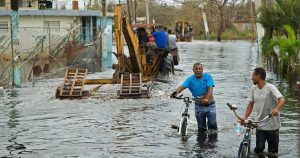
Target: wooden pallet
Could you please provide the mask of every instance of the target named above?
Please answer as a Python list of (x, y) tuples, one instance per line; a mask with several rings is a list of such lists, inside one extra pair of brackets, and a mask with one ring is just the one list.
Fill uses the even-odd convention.
[(64, 82), (62, 86), (58, 88), (57, 98), (58, 97), (66, 98), (71, 97), (82, 97), (83, 95), (83, 88), (85, 83), (85, 79), (87, 75), (87, 69), (77, 69), (71, 68), (67, 70), (64, 78)]
[(151, 97), (151, 92), (152, 86), (151, 86), (148, 84), (142, 83), (142, 78), (141, 73), (127, 73), (121, 75), (121, 84), (120, 89), (117, 93), (119, 98), (147, 98)]

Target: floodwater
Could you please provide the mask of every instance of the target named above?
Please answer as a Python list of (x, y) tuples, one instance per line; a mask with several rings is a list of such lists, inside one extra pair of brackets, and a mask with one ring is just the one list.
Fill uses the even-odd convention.
[[(117, 99), (116, 94), (119, 85), (105, 85), (100, 88), (95, 95), (88, 99), (76, 100), (59, 100), (54, 97), (55, 87), (62, 83), (63, 78), (41, 79), (36, 84), (26, 83), (23, 88), (13, 89), (8, 89), (0, 93), (0, 157), (52, 158), (65, 157), (81, 157), (85, 158), (104, 157), (197, 157), (213, 158), (226, 157), (236, 157), (239, 143), (243, 139), (234, 132), (234, 124), (236, 120), (233, 114), (226, 105), (227, 102), (239, 105), (238, 113), (243, 114), (246, 104), (246, 98), (252, 83), (250, 79), (252, 70), (261, 63), (255, 45), (245, 41), (225, 42), (219, 43), (215, 42), (195, 41), (191, 43), (179, 43), (181, 62), (177, 67), (176, 76), (171, 76), (163, 82), (156, 80), (152, 98), (148, 99)], [(204, 63), (206, 71), (211, 73), (214, 78), (216, 86), (214, 92), (217, 105), (217, 117), (219, 132), (217, 139), (197, 139), (196, 121), (194, 115), (194, 108), (192, 105), (189, 111), (191, 116), (188, 136), (186, 140), (181, 140), (176, 131), (170, 127), (179, 123), (183, 102), (175, 99), (169, 99), (169, 95), (188, 75), (192, 74), (192, 64), (198, 61)], [(267, 75), (268, 81), (276, 85), (285, 96), (287, 101), (282, 113), (282, 127), (280, 131), (279, 157), (294, 158), (299, 156), (298, 146), (299, 120), (299, 92), (290, 87), (286, 81), (279, 80), (269, 71)], [(111, 77), (113, 72), (109, 70), (104, 72), (90, 74), (88, 78)], [(252, 149), (255, 145), (255, 135), (252, 136)], [(189, 96), (190, 94), (187, 89), (183, 94)]]

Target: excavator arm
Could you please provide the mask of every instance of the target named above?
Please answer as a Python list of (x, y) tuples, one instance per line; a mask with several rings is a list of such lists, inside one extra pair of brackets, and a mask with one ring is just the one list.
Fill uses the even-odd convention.
[[(118, 4), (115, 9), (115, 13), (114, 17), (115, 21), (115, 31), (117, 47), (117, 53), (118, 63), (120, 67), (124, 67), (126, 64), (127, 68), (130, 68), (130, 72), (135, 73), (142, 73), (142, 69), (141, 56), (139, 48), (138, 40), (134, 33), (134, 32), (129, 22), (126, 17), (122, 16), (122, 7)], [(124, 53), (124, 42), (122, 36), (122, 32), (124, 36), (129, 50), (129, 54), (130, 56), (128, 59)], [(130, 63), (127, 61), (124, 60), (130, 60)]]

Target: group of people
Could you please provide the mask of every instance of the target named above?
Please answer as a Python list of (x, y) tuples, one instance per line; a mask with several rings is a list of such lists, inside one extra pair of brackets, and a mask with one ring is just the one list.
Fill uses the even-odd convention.
[[(137, 35), (139, 42), (139, 44), (142, 49), (147, 55), (147, 59), (148, 63), (151, 63), (153, 59), (152, 58), (157, 54), (151, 54), (151, 52), (157, 52), (158, 49), (169, 52), (172, 56), (176, 58), (177, 59), (172, 59), (174, 60), (174, 64), (177, 65), (179, 61), (178, 50), (176, 42), (177, 41), (176, 36), (177, 35), (173, 34), (172, 30), (167, 30), (167, 28), (157, 24), (156, 28), (152, 28), (152, 30), (151, 34), (147, 32), (145, 28), (138, 28), (137, 31)], [(152, 51), (150, 50), (153, 49)]]
[[(241, 124), (247, 119), (254, 109), (256, 110), (256, 115), (255, 119), (260, 120), (269, 114), (273, 115), (272, 116), (265, 126), (259, 126), (256, 130), (256, 142), (255, 153), (262, 153), (265, 148), (265, 142), (268, 141), (268, 152), (274, 154), (278, 154), (279, 136), (279, 129), (281, 125), (280, 120), (280, 109), (284, 106), (285, 100), (284, 98), (277, 88), (272, 84), (266, 82), (266, 73), (265, 69), (261, 67), (258, 67), (253, 70), (252, 77), (253, 85), (250, 90), (248, 98), (248, 104), (244, 115), (242, 120), (238, 120)], [(216, 104), (215, 100), (213, 96), (213, 89), (215, 85), (213, 78), (211, 74), (206, 72), (203, 72), (204, 68), (203, 64), (198, 62), (193, 65), (193, 70), (194, 74), (190, 76), (171, 94), (171, 98), (176, 97), (179, 93), (188, 88), (192, 94), (193, 97), (198, 97), (199, 99), (195, 104), (195, 116), (197, 121), (199, 134), (205, 134), (212, 130), (214, 134), (217, 134)]]
[(179, 38), (179, 41), (185, 41), (186, 38), (191, 38), (191, 33), (193, 30), (192, 26), (191, 26), (187, 23), (184, 24), (184, 22), (180, 23), (176, 23), (175, 30), (175, 34), (178, 40)]
[(151, 42), (155, 42), (157, 48), (164, 49), (173, 49), (177, 48), (176, 41), (176, 36), (177, 35), (173, 34), (172, 30), (167, 30), (167, 28), (160, 25), (158, 25), (155, 30), (154, 27), (151, 33), (152, 34), (148, 34), (146, 30), (143, 28), (138, 28), (137, 30), (138, 38), (140, 46), (144, 46), (146, 43)]

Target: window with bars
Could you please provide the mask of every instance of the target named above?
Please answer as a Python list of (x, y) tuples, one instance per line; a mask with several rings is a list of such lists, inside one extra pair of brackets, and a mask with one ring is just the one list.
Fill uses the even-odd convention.
[(7, 2), (4, 0), (0, 0), (0, 7), (5, 7), (7, 5), (5, 3)]
[(44, 21), (43, 24), (43, 31), (46, 32), (50, 31), (51, 32), (60, 32), (60, 21)]
[(27, 5), (27, 0), (18, 0), (18, 6), (21, 7), (26, 7)]
[(0, 31), (8, 31), (8, 22), (6, 21), (0, 21)]

